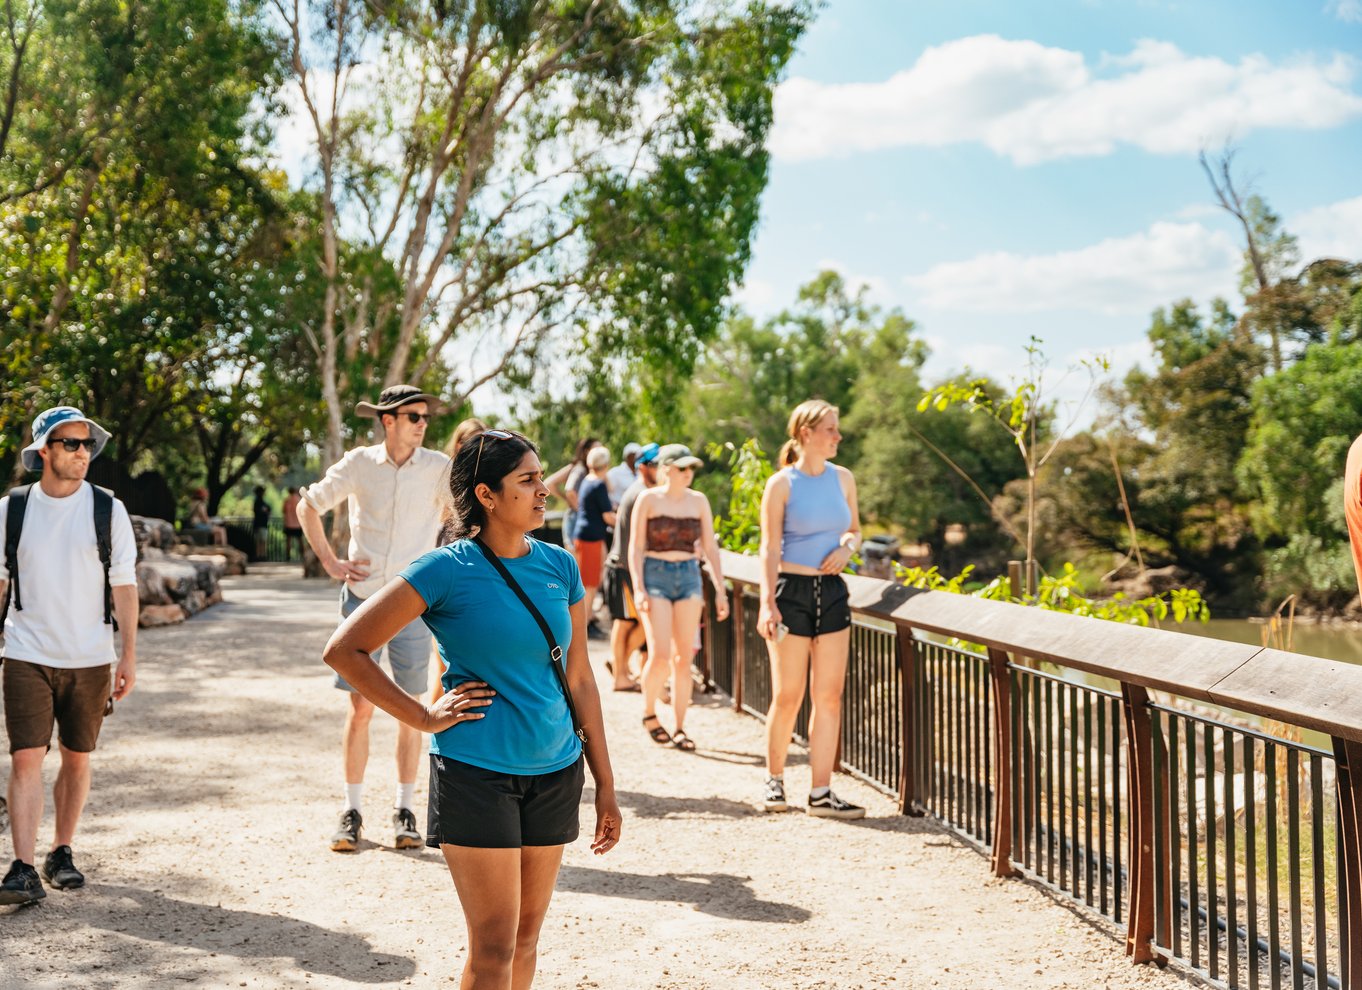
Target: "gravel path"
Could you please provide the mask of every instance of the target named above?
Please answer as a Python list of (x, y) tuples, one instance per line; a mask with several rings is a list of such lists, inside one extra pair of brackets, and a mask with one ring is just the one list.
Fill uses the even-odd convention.
[[(339, 737), (343, 706), (318, 655), (335, 622), (334, 588), (280, 570), (227, 582), (227, 602), (180, 626), (142, 632), (138, 689), (106, 724), (76, 853), (91, 882), (82, 892), (52, 891), (40, 906), (0, 910), (0, 988), (449, 986), (462, 965), (464, 929), (451, 882), (437, 852), (391, 850), (386, 808), (393, 788), (391, 721), (377, 716), (365, 803), (371, 826), (357, 855), (331, 854), (325, 842), (339, 810)], [(625, 820), (622, 843), (606, 858), (591, 857), (584, 839), (569, 849), (541, 942), (540, 988), (959, 988), (1170, 987), (1183, 981), (1173, 973), (1126, 963), (1122, 939), (1025, 882), (991, 880), (985, 858), (931, 823), (896, 816), (891, 801), (852, 780), (839, 777), (836, 789), (871, 809), (864, 823), (839, 823), (754, 811), (761, 783), (761, 726), (713, 700), (701, 700), (687, 725), (701, 749), (690, 755), (653, 745), (641, 729), (638, 695), (604, 694), (609, 737)], [(796, 756), (786, 777), (793, 796), (807, 788), (807, 765)], [(50, 802), (39, 845), (50, 839)], [(0, 855), (12, 856), (6, 834)]]

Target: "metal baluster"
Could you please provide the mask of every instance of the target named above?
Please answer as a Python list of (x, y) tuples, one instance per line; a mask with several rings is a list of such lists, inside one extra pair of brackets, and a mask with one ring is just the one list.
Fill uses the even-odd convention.
[(1045, 822), (1046, 838), (1046, 879), (1052, 886), (1055, 882), (1055, 774), (1056, 746), (1054, 740), (1054, 683), (1048, 679), (1043, 679), (1041, 683), (1043, 691), (1045, 728), (1042, 737), (1045, 754), (1044, 772), (1045, 776), (1046, 816)]
[(1175, 957), (1183, 957), (1181, 903), (1181, 891), (1182, 883), (1180, 857), (1182, 838), (1179, 826), (1179, 774), (1180, 758), (1178, 726), (1181, 720), (1177, 714), (1168, 713), (1168, 744), (1169, 764), (1168, 775), (1170, 855), (1170, 867), (1168, 872), (1173, 888), (1171, 901), (1172, 915), (1172, 950)]
[(1108, 809), (1107, 790), (1107, 739), (1106, 722), (1107, 704), (1105, 698), (1099, 697), (1097, 701), (1098, 789), (1098, 804), (1099, 816), (1098, 829), (1099, 855), (1097, 867), (1099, 883), (1100, 913), (1105, 916), (1109, 916), (1109, 899), (1107, 828)]
[(1280, 990), (1281, 983), (1279, 901), (1277, 777), (1277, 745), (1265, 742), (1265, 782), (1267, 801), (1266, 815), (1267, 827), (1266, 847), (1267, 853), (1267, 878), (1268, 900), (1270, 984), (1272, 990)]
[(1234, 749), (1234, 731), (1226, 726), (1222, 731), (1225, 838), (1224, 851), (1226, 896), (1226, 950), (1227, 982), (1232, 988), (1239, 985), (1239, 964), (1237, 912), (1237, 865), (1235, 835), (1235, 807), (1233, 790), (1235, 770)]
[(1188, 814), (1187, 836), (1188, 850), (1189, 907), (1188, 912), (1189, 927), (1190, 959), (1193, 968), (1200, 968), (1201, 962), (1200, 893), (1199, 887), (1197, 807), (1195, 792), (1198, 763), (1196, 752), (1195, 725), (1188, 721), (1185, 738), (1187, 763), (1186, 793)]
[(1287, 757), (1288, 866), (1289, 870), (1291, 943), (1291, 976), (1294, 990), (1303, 990), (1304, 981), (1302, 941), (1301, 868), (1300, 860), (1301, 846), (1300, 828), (1299, 753), (1293, 746), (1286, 749)]
[(1311, 773), (1312, 865), (1314, 901), (1313, 918), (1315, 925), (1315, 987), (1327, 986), (1328, 971), (1327, 952), (1327, 913), (1325, 901), (1324, 834), (1323, 766), (1321, 755), (1312, 752), (1309, 756)]
[(1056, 752), (1056, 769), (1055, 790), (1057, 797), (1056, 819), (1058, 824), (1055, 848), (1058, 854), (1058, 885), (1060, 890), (1067, 890), (1068, 859), (1067, 840), (1066, 784), (1067, 780), (1066, 759), (1067, 755), (1066, 728), (1064, 719), (1066, 686), (1060, 683), (1054, 685), (1055, 707), (1053, 711), (1054, 727), (1054, 748)]
[(1167, 767), (1168, 760), (1165, 743), (1164, 714), (1155, 708), (1151, 713), (1151, 726), (1152, 762), (1154, 785), (1152, 789), (1155, 828), (1153, 837), (1154, 853), (1154, 903), (1155, 915), (1154, 938), (1155, 946), (1167, 946), (1171, 944), (1170, 931), (1171, 919), (1165, 915), (1163, 908), (1168, 898), (1168, 880), (1166, 872), (1162, 867), (1168, 856), (1166, 831), (1161, 824), (1167, 821), (1166, 794), (1161, 782), (1168, 778)]
[(1204, 770), (1202, 793), (1205, 810), (1206, 836), (1206, 896), (1207, 914), (1206, 927), (1209, 961), (1208, 973), (1214, 981), (1220, 977), (1219, 901), (1216, 856), (1216, 798), (1214, 784), (1214, 737), (1212, 727), (1205, 723), (1202, 727)]
[(1070, 810), (1071, 866), (1072, 892), (1075, 897), (1081, 897), (1081, 857), (1084, 853), (1079, 840), (1079, 797), (1078, 782), (1079, 778), (1078, 761), (1079, 745), (1078, 722), (1078, 698), (1076, 686), (1071, 685), (1068, 690), (1069, 702), (1069, 717), (1067, 721), (1067, 729), (1070, 741), (1070, 786), (1069, 790)]
[(1256, 829), (1257, 807), (1255, 772), (1257, 741), (1249, 736), (1245, 741), (1244, 767), (1245, 821), (1245, 883), (1247, 895), (1247, 919), (1248, 983), (1255, 990), (1260, 986), (1260, 972), (1258, 940), (1259, 936), (1257, 894), (1257, 840)]
[(1110, 722), (1112, 761), (1112, 845), (1114, 900), (1114, 920), (1119, 924), (1123, 921), (1122, 896), (1124, 885), (1122, 877), (1122, 852), (1121, 821), (1122, 817), (1121, 782), (1123, 775), (1121, 771), (1121, 738), (1123, 721), (1119, 699), (1110, 699), (1111, 711)]
[(1083, 853), (1085, 880), (1085, 903), (1090, 909), (1094, 904), (1093, 836), (1092, 765), (1092, 708), (1093, 692), (1085, 691), (1083, 695), (1083, 783), (1085, 839)]

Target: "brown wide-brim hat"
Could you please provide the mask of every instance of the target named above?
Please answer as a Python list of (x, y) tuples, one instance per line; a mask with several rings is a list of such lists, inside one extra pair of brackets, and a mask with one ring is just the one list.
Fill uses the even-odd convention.
[(423, 392), (415, 386), (406, 384), (387, 387), (381, 392), (377, 404), (361, 400), (354, 409), (357, 415), (374, 417), (394, 411), (403, 406), (416, 402), (426, 402), (432, 407), (432, 411), (441, 404), (439, 398)]

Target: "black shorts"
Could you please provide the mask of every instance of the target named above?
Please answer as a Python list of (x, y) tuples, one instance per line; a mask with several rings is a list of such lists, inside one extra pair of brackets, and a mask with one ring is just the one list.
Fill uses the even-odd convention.
[(618, 621), (637, 621), (638, 617), (634, 607), (632, 588), (627, 568), (620, 566), (611, 566), (607, 564), (604, 573), (603, 592), (611, 618)]
[(445, 844), (479, 848), (511, 848), (564, 845), (575, 841), (579, 834), (579, 808), (584, 781), (583, 758), (563, 770), (539, 775), (514, 775), (486, 769), (431, 753), (431, 764), (426, 845), (435, 849)]
[(776, 583), (776, 605), (791, 635), (809, 638), (839, 632), (851, 626), (851, 614), (846, 583), (840, 575), (804, 575), (780, 573)]

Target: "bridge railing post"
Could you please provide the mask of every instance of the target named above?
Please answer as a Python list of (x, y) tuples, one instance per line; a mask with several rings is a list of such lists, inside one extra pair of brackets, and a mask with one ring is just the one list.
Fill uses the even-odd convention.
[(920, 733), (922, 728), (916, 717), (917, 700), (916, 695), (919, 665), (918, 644), (911, 628), (901, 625), (896, 628), (896, 649), (902, 685), (901, 698), (901, 748), (902, 762), (898, 792), (898, 809), (899, 813), (920, 818), (924, 813), (918, 786), (917, 772), (920, 755)]
[(1012, 861), (1013, 817), (1014, 803), (1012, 789), (1014, 758), (1011, 723), (1012, 706), (1011, 689), (1012, 682), (1008, 667), (1008, 655), (1006, 651), (989, 647), (988, 654), (994, 717), (994, 768), (995, 774), (992, 849), (992, 870), (996, 877), (1010, 877), (1017, 873)]
[(736, 711), (741, 711), (743, 707), (744, 683), (744, 674), (746, 663), (746, 625), (747, 597), (742, 587), (735, 584), (731, 604), (731, 617), (730, 624), (732, 637), (733, 677), (733, 706)]
[(1155, 788), (1164, 788), (1165, 782), (1157, 780), (1152, 723), (1148, 692), (1144, 687), (1122, 682), (1121, 686), (1123, 715), (1126, 729), (1127, 790), (1129, 803), (1128, 862), (1130, 871), (1126, 953), (1136, 963), (1165, 961), (1154, 949), (1156, 914), (1156, 869), (1167, 866), (1155, 862), (1156, 832), (1167, 825), (1156, 820)]
[(1340, 925), (1340, 985), (1343, 990), (1362, 990), (1362, 744), (1333, 736), (1338, 804), (1338, 820), (1340, 836), (1338, 890)]

